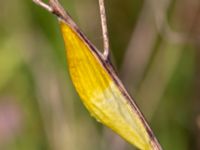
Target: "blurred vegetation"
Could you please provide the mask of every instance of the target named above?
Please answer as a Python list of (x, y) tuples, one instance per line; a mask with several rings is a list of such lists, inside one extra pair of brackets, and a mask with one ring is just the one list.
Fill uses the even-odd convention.
[[(130, 150), (134, 148), (128, 144), (93, 119), (85, 109), (76, 93), (70, 80), (65, 59), (65, 52), (63, 42), (56, 19), (50, 14), (36, 5), (30, 0), (2, 1), (0, 5), (0, 116), (0, 150), (100, 150)], [(124, 1), (118, 0), (107, 0), (106, 6), (112, 54), (112, 59), (120, 75), (120, 77), (130, 92), (135, 98), (142, 111), (149, 121), (155, 133), (164, 149), (172, 150), (200, 150), (200, 39), (200, 0), (128, 0)], [(61, 2), (84, 32), (99, 49), (102, 49), (102, 39), (98, 9), (98, 1), (90, 0), (62, 0)]]

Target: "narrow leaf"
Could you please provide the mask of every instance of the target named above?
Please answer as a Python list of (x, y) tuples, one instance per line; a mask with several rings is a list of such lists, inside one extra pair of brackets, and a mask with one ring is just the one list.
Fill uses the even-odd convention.
[(109, 60), (103, 57), (103, 55), (97, 50), (80, 30), (74, 22), (64, 10), (58, 2), (57, 0), (50, 0), (50, 6), (43, 4), (38, 4), (40, 5), (49, 11), (57, 15), (60, 24), (61, 32), (63, 36), (66, 49), (66, 54), (68, 65), (69, 70), (71, 78), (76, 90), (81, 98), (82, 102), (94, 118), (98, 121), (102, 123), (113, 130), (130, 143), (134, 145), (138, 148), (142, 150), (160, 150), (162, 149), (156, 139), (152, 131), (148, 125), (139, 109), (129, 94), (128, 94), (120, 80), (117, 76)]

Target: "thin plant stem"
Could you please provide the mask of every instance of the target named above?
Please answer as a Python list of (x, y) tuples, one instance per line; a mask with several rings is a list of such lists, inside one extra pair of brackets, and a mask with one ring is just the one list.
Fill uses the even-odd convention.
[(99, 7), (100, 11), (101, 23), (102, 30), (103, 40), (104, 49), (103, 56), (106, 58), (104, 59), (108, 59), (110, 54), (109, 41), (108, 35), (107, 24), (106, 16), (105, 7), (104, 0), (99, 0)]
[[(108, 33), (107, 26), (106, 16), (105, 9), (104, 0), (99, 0), (99, 7), (100, 11), (101, 25), (102, 29), (103, 41), (104, 49), (103, 56), (105, 60), (108, 60), (109, 58), (110, 53)], [(59, 3), (58, 0), (49, 0), (49, 4), (47, 4), (41, 0), (33, 0), (33, 2), (34, 2), (38, 5), (50, 12), (63, 17), (64, 18), (68, 17), (68, 16), (65, 12), (62, 7)], [(70, 21), (69, 19), (68, 21)]]
[(49, 5), (45, 3), (41, 0), (33, 0), (33, 2), (40, 6), (48, 11), (52, 13), (53, 11), (52, 7)]

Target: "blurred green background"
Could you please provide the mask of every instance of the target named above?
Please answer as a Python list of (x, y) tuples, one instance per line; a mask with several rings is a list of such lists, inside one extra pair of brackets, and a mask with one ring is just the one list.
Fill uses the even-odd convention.
[[(95, 121), (89, 114), (83, 106), (70, 80), (66, 65), (64, 45), (56, 18), (41, 8), (37, 6), (30, 0), (23, 0), (5, 1), (1, 0), (0, 7), (0, 124), (0, 150), (130, 150), (135, 149), (105, 127)], [(150, 123), (158, 139), (165, 150), (200, 150), (200, 36), (200, 0), (106, 0), (106, 7), (112, 55), (112, 60), (122, 80), (129, 91), (135, 98), (142, 111)], [(61, 2), (71, 15), (83, 31), (98, 48), (102, 50), (102, 39), (98, 6), (98, 0), (62, 0)]]

